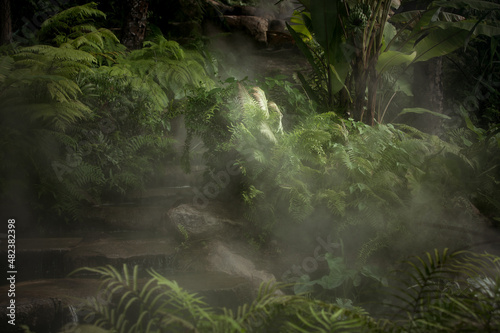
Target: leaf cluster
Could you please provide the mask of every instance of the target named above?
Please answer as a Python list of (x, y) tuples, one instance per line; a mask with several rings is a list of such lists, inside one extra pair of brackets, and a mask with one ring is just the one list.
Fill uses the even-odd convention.
[[(199, 297), (182, 289), (175, 281), (171, 281), (152, 270), (147, 271), (151, 278), (147, 280), (139, 279), (137, 265), (131, 273), (125, 265), (122, 273), (111, 266), (93, 268), (84, 268), (76, 270), (97, 273), (102, 279), (100, 300), (93, 298), (85, 304), (88, 310), (87, 320), (92, 319), (92, 326), (108, 332), (178, 332), (188, 330), (194, 332), (309, 332), (329, 332), (333, 330), (341, 330), (345, 332), (364, 330), (370, 327), (376, 327), (376, 322), (364, 312), (354, 312), (339, 306), (309, 299), (299, 296), (284, 295), (280, 290), (280, 286), (272, 282), (262, 284), (254, 301), (248, 304), (243, 304), (235, 311), (226, 308), (216, 309), (209, 306)], [(78, 329), (78, 325), (71, 330)]]
[[(175, 332), (188, 330), (194, 332), (406, 332), (474, 332), (478, 331), (496, 332), (500, 321), (500, 310), (498, 306), (500, 294), (500, 269), (498, 256), (459, 251), (451, 252), (447, 249), (440, 251), (436, 249), (421, 256), (416, 256), (404, 262), (400, 270), (395, 272), (389, 286), (382, 291), (386, 301), (378, 307), (377, 320), (360, 307), (354, 307), (350, 301), (337, 299), (336, 303), (326, 302), (300, 295), (287, 295), (282, 292), (283, 285), (272, 282), (262, 283), (254, 300), (250, 303), (242, 304), (235, 310), (225, 308), (217, 309), (208, 305), (197, 295), (186, 291), (174, 281), (169, 280), (153, 270), (148, 270), (149, 279), (139, 279), (137, 265), (131, 272), (125, 265), (122, 272), (111, 266), (79, 269), (73, 273), (84, 271), (98, 274), (101, 278), (100, 297), (88, 300), (86, 304), (87, 314), (86, 322), (94, 328), (109, 332)], [(86, 327), (77, 325), (66, 332)]]
[(480, 254), (469, 252), (451, 252), (447, 249), (441, 251), (437, 249), (422, 256), (418, 256), (406, 262), (406, 269), (397, 273), (401, 282), (394, 297), (400, 301), (393, 303), (395, 312), (392, 318), (398, 331), (431, 332), (473, 332), (477, 331), (492, 332), (497, 331), (500, 321), (500, 313), (498, 307), (498, 302), (500, 295), (500, 286), (498, 257), (490, 254)]
[[(247, 206), (246, 217), (266, 233), (279, 227), (311, 229), (317, 224), (320, 231), (345, 240), (348, 253), (356, 253), (354, 266), (359, 268), (365, 265), (375, 256), (396, 259), (415, 249), (422, 249), (446, 242), (452, 249), (471, 245), (473, 238), (466, 230), (473, 228), (472, 223), (484, 223), (474, 205), (480, 192), (491, 186), (497, 188), (491, 181), (478, 184), (476, 175), (483, 173), (484, 179), (495, 179), (496, 162), (491, 164), (491, 169), (475, 168), (480, 165), (473, 152), (465, 150), (456, 140), (448, 142), (404, 125), (385, 125), (369, 126), (359, 122), (341, 119), (334, 113), (311, 114), (301, 117), (294, 127), (281, 131), (279, 126), (280, 114), (274, 110), (262, 91), (233, 84), (232, 89), (197, 93), (199, 106), (194, 113), (186, 118), (187, 127), (194, 126), (208, 149), (206, 155), (214, 173), (229, 162), (240, 167), (242, 177), (238, 179), (241, 199)], [(421, 231), (437, 227), (463, 230), (460, 235), (453, 234), (445, 239), (431, 231)], [(491, 150), (487, 155), (492, 162), (495, 153)], [(395, 246), (399, 249), (395, 252), (387, 250)], [(358, 233), (356, 240), (349, 236)], [(282, 121), (286, 123), (287, 113)]]

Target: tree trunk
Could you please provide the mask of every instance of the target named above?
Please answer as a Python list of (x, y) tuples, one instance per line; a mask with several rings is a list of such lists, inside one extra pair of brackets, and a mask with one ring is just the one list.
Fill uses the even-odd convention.
[[(424, 108), (437, 113), (443, 113), (443, 95), (442, 72), (442, 57), (437, 57), (424, 62), (416, 63), (414, 69), (414, 82), (413, 86), (414, 102), (414, 106)], [(440, 134), (443, 119), (429, 114), (413, 114), (406, 119), (410, 124), (420, 130), (430, 134)]]
[(0, 0), (0, 45), (8, 44), (8, 43), (12, 42), (12, 28), (11, 13), (10, 0)]
[(375, 123), (376, 105), (377, 100), (378, 82), (378, 76), (375, 65), (379, 56), (375, 56), (372, 60), (370, 64), (369, 73), (368, 80), (369, 78), (368, 91), (368, 102), (367, 107), (369, 118), (365, 123), (369, 123), (373, 127)]
[(122, 42), (127, 48), (132, 50), (141, 48), (145, 37), (147, 24), (148, 0), (127, 0), (126, 6), (127, 12), (127, 16), (124, 25), (122, 38)]
[(359, 121), (363, 121), (364, 113), (366, 106), (366, 95), (367, 79), (368, 77), (366, 68), (364, 68), (363, 61), (358, 59), (356, 60), (353, 72), (354, 82), (354, 99), (351, 114), (354, 120)]

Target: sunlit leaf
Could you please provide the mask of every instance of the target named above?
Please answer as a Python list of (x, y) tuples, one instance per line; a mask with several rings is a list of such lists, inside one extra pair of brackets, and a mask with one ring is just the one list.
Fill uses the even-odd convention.
[(395, 51), (387, 51), (380, 54), (376, 66), (376, 71), (380, 74), (394, 67), (402, 65), (411, 63), (415, 58), (418, 52), (413, 52), (410, 54), (406, 54), (401, 52)]
[(410, 113), (423, 114), (429, 114), (445, 119), (451, 119), (450, 117), (441, 113), (435, 112), (424, 108), (420, 108), (419, 107), (415, 108), (405, 108), (398, 114), (401, 115)]

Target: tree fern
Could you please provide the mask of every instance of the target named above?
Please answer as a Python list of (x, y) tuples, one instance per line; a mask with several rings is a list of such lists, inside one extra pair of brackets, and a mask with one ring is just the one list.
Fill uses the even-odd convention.
[(3, 88), (0, 93), (0, 108), (4, 109), (5, 115), (15, 112), (18, 118), (21, 114), (25, 121), (33, 123), (39, 121), (59, 130), (64, 130), (71, 124), (80, 119), (90, 116), (91, 112), (87, 106), (80, 102), (81, 90), (73, 79), (80, 71), (87, 70), (94, 57), (85, 52), (73, 50), (67, 50), (40, 45), (31, 47), (22, 48), (14, 57), (15, 61), (14, 66), (2, 84)]
[(84, 5), (71, 7), (58, 13), (45, 21), (43, 23), (39, 32), (39, 37), (42, 42), (49, 41), (60, 48), (69, 49), (74, 49), (88, 52), (99, 58), (99, 62), (105, 59), (109, 61), (113, 62), (117, 55), (126, 49), (119, 44), (119, 40), (110, 30), (103, 28), (96, 28), (94, 24), (95, 17), (105, 19), (106, 15), (101, 11), (97, 9), (97, 4), (92, 2)]
[(25, 47), (20, 49), (19, 52), (14, 55), (17, 67), (24, 68), (22, 67), (28, 68), (32, 71), (58, 75), (70, 78), (74, 78), (76, 74), (80, 73), (83, 70), (88, 70), (88, 67), (97, 62), (96, 58), (91, 54), (87, 52), (70, 48), (63, 48), (44, 45), (34, 45), (36, 46)]
[(123, 66), (144, 79), (151, 84), (156, 84), (169, 93), (174, 97), (183, 97), (185, 94), (185, 86), (188, 85), (195, 87), (202, 86), (213, 87), (213, 83), (207, 73), (205, 64), (206, 60), (197, 52), (183, 49), (177, 42), (167, 40), (162, 36), (158, 36), (155, 41), (151, 41), (145, 42), (145, 47), (139, 50), (132, 51), (128, 56), (121, 59), (118, 66)]
[(51, 45), (37, 45), (19, 48), (0, 57), (0, 113), (2, 130), (0, 156), (2, 160), (15, 161), (23, 165), (23, 173), (12, 163), (2, 164), (0, 184), (3, 191), (9, 188), (11, 182), (23, 182), (27, 191), (38, 194), (39, 205), (48, 209), (39, 216), (56, 212), (74, 218), (80, 208), (90, 204), (95, 205), (134, 188), (139, 188), (158, 174), (170, 142), (166, 137), (169, 126), (167, 110), (172, 97), (181, 96), (185, 84), (212, 84), (204, 69), (205, 60), (199, 53), (185, 50), (175, 43), (159, 38), (159, 42), (147, 44), (144, 53), (125, 54), (117, 39), (109, 30), (97, 26), (93, 19), (105, 17), (97, 8), (95, 3), (70, 8), (56, 15), (43, 24), (39, 36), (41, 41)]

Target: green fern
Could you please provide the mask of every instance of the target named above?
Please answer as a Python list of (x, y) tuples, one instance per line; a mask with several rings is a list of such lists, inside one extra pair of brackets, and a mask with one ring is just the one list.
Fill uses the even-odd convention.
[(166, 40), (163, 36), (159, 36), (153, 41), (145, 42), (144, 48), (133, 51), (126, 57), (119, 61), (120, 66), (124, 66), (134, 73), (152, 84), (153, 82), (177, 98), (185, 96), (185, 87), (188, 85), (194, 87), (204, 86), (208, 88), (213, 87), (213, 83), (207, 73), (207, 69), (206, 59), (198, 52), (183, 49), (178, 43)]
[(280, 286), (273, 282), (261, 284), (256, 297), (251, 303), (242, 305), (235, 311), (223, 308), (218, 311), (210, 307), (200, 298), (180, 288), (175, 281), (170, 281), (153, 270), (149, 270), (150, 279), (146, 281), (139, 278), (137, 265), (131, 273), (126, 265), (121, 272), (111, 266), (92, 268), (83, 268), (76, 270), (72, 274), (83, 271), (97, 274), (102, 278), (100, 302), (94, 298), (87, 302), (87, 306), (90, 311), (88, 318), (93, 318), (92, 327), (117, 332), (160, 332), (169, 331), (218, 332), (222, 333), (251, 331), (264, 332), (309, 332), (313, 326), (317, 332), (326, 332), (334, 328), (346, 331), (357, 331), (376, 327), (377, 323), (360, 308), (342, 308), (336, 305), (308, 299), (300, 296), (285, 295), (280, 290)]
[(106, 15), (97, 8), (97, 4), (92, 2), (84, 5), (72, 7), (62, 11), (50, 18), (44, 21), (39, 32), (39, 37), (42, 42), (49, 41), (61, 48), (66, 49), (72, 49), (84, 51), (95, 56), (101, 64), (105, 59), (109, 63), (113, 63), (118, 55), (125, 51), (125, 47), (121, 46), (117, 38), (110, 30), (103, 28), (95, 28), (94, 23), (95, 18), (105, 19)]
[(477, 331), (492, 332), (496, 331), (500, 323), (500, 312), (497, 305), (500, 297), (500, 274), (499, 257), (487, 254), (479, 254), (467, 252), (455, 252), (451, 253), (446, 249), (441, 252), (437, 250), (422, 257), (416, 257), (415, 260), (407, 261), (407, 270), (401, 275), (408, 278), (395, 296), (401, 300), (396, 317), (398, 326), (402, 329), (417, 332), (442, 332), (453, 331), (459, 327), (461, 331)]

